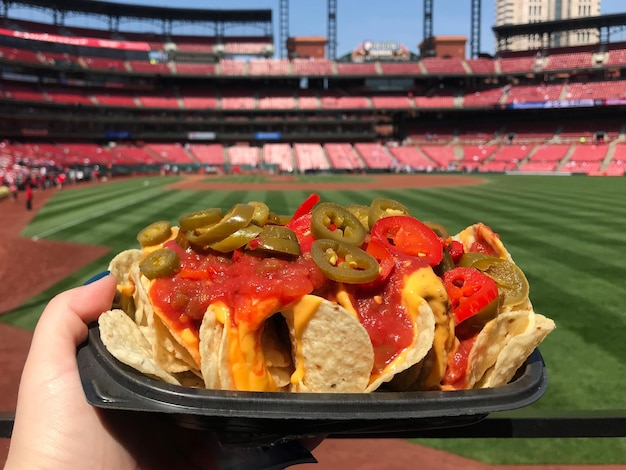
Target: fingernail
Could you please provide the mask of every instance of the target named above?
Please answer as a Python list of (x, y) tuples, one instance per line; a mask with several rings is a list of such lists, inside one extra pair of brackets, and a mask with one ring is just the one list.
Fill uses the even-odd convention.
[(87, 285), (95, 282), (109, 275), (110, 273), (111, 272), (107, 270), (97, 274), (86, 281), (85, 281), (83, 285)]

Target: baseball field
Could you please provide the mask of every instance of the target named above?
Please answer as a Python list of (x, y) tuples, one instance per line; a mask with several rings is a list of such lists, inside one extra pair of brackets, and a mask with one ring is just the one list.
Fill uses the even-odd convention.
[[(33, 328), (45, 304), (57, 292), (83, 283), (86, 279), (105, 269), (111, 257), (119, 251), (136, 246), (135, 233), (154, 220), (167, 219), (175, 223), (181, 214), (209, 207), (229, 208), (235, 203), (253, 200), (265, 201), (277, 214), (290, 214), (312, 191), (320, 194), (323, 200), (346, 204), (368, 204), (374, 196), (392, 198), (406, 205), (418, 219), (442, 223), (452, 234), (481, 220), (496, 231), (530, 282), (530, 297), (536, 311), (553, 319), (558, 327), (539, 348), (548, 368), (549, 382), (547, 393), (534, 405), (513, 413), (519, 416), (565, 411), (625, 413), (626, 407), (626, 225), (626, 178), (616, 177), (486, 175), (476, 176), (408, 175), (308, 175), (284, 177), (241, 175), (228, 177), (196, 176), (137, 177), (81, 186), (55, 191), (16, 237), (4, 241), (0, 247), (1, 269), (0, 323), (27, 331)], [(463, 439), (419, 440), (419, 444), (442, 449), (490, 464), (599, 464), (626, 465), (626, 438), (590, 439)], [(3, 200), (0, 205), (4, 215), (11, 201)]]

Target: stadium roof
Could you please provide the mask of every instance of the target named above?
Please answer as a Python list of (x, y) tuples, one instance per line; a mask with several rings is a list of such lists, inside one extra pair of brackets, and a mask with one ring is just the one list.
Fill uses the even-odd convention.
[(193, 9), (187, 8), (177, 8), (122, 4), (102, 1), (68, 0), (2, 0), (6, 7), (10, 5), (20, 5), (34, 7), (61, 12), (71, 12), (84, 14), (101, 15), (116, 18), (128, 18), (151, 19), (169, 21), (228, 23), (267, 23), (272, 21), (272, 9), (252, 10)]
[[(607, 30), (611, 28), (626, 27), (626, 13), (614, 14), (586, 17), (563, 20), (557, 20), (525, 24), (507, 25), (496, 26), (492, 28), (496, 37), (496, 41), (502, 41), (510, 38), (519, 36), (552, 34), (556, 32), (571, 31), (590, 29), (595, 29), (599, 31), (603, 29)], [(608, 37), (608, 34), (604, 37)]]

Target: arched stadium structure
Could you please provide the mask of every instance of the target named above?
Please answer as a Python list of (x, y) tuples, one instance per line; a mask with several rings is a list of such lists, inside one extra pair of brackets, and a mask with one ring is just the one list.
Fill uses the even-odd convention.
[(352, 62), (300, 59), (272, 59), (273, 39), (270, 28), (256, 36), (205, 36), (112, 31), (47, 24), (4, 17), (0, 18), (0, 182), (8, 176), (47, 166), (49, 175), (72, 168), (89, 175), (94, 168), (112, 172), (180, 170), (198, 171), (261, 170), (285, 172), (338, 172), (439, 171), (549, 173), (604, 175), (624, 175), (626, 164), (626, 77), (626, 42), (505, 54), (495, 58), (458, 59), (430, 58), (405, 62)]

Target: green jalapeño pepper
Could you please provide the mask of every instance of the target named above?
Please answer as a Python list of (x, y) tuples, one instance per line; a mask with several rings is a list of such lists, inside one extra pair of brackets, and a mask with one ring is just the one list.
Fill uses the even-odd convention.
[(331, 203), (323, 203), (315, 207), (312, 212), (311, 229), (312, 234), (317, 239), (328, 239), (335, 240), (358, 246), (362, 244), (366, 237), (367, 233), (363, 226), (357, 217), (345, 208), (337, 204)]
[(311, 254), (314, 261), (323, 273), (330, 279), (339, 282), (351, 284), (357, 284), (369, 282), (375, 280), (379, 274), (379, 265), (376, 259), (372, 255), (353, 245), (340, 241), (328, 239), (318, 239), (313, 242), (311, 249)]
[(235, 250), (244, 246), (251, 240), (257, 237), (261, 232), (262, 228), (253, 224), (251, 224), (238, 230), (226, 238), (210, 245), (209, 248), (222, 253), (229, 253), (235, 251)]
[(157, 221), (142, 229), (138, 234), (136, 238), (142, 247), (156, 245), (165, 242), (172, 234), (170, 222), (164, 220), (162, 221)]
[(278, 225), (266, 225), (260, 233), (258, 238), (251, 240), (248, 244), (248, 249), (259, 251), (273, 255), (280, 255), (299, 256), (301, 252), (300, 246), (296, 235), (294, 231), (287, 227)]
[(216, 223), (208, 226), (204, 226), (186, 233), (186, 237), (191, 244), (198, 246), (205, 246), (213, 244), (225, 239), (240, 229), (247, 226), (251, 222), (255, 210), (254, 206), (243, 204), (236, 204), (223, 218)]
[(166, 248), (161, 248), (149, 253), (146, 257), (142, 259), (139, 265), (140, 272), (149, 279), (153, 279), (170, 276), (176, 272), (180, 263), (178, 256), (174, 251)]
[(368, 217), (368, 224), (370, 229), (379, 219), (390, 216), (405, 215), (411, 215), (409, 209), (402, 204), (394, 200), (385, 198), (376, 198), (371, 202)]
[(529, 291), (529, 284), (524, 274), (520, 268), (512, 262), (499, 258), (480, 253), (470, 252), (463, 255), (459, 262), (459, 266), (468, 266), (477, 269), (492, 278), (496, 283), (502, 299), (502, 307), (514, 306), (521, 303), (528, 297)]
[(260, 227), (262, 227), (266, 225), (268, 221), (270, 211), (268, 206), (264, 202), (256, 201), (250, 201), (246, 204), (255, 207), (254, 214), (252, 219), (252, 223)]
[(211, 225), (217, 223), (223, 216), (222, 210), (218, 208), (210, 208), (207, 209), (187, 214), (179, 218), (179, 226), (182, 231), (188, 231)]

